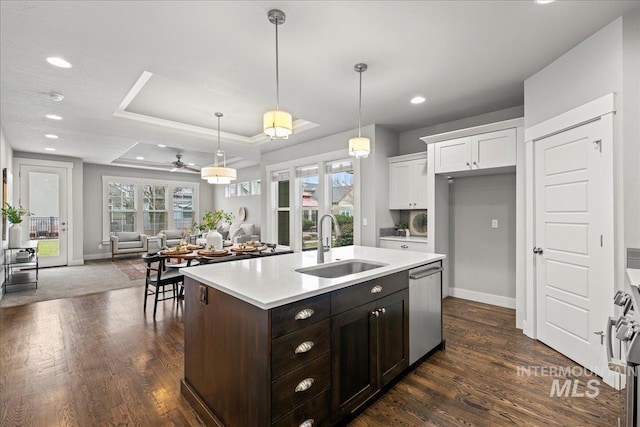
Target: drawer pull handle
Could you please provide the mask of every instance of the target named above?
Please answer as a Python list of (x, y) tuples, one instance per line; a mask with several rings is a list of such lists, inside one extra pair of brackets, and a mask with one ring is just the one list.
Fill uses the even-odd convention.
[(373, 294), (382, 292), (383, 287), (379, 285), (375, 285), (371, 290), (370, 292)]
[(314, 382), (314, 378), (306, 378), (298, 384), (295, 388), (295, 392), (303, 392), (307, 390), (312, 386)]
[(406, 249), (408, 249), (408, 245), (403, 244), (402, 246), (401, 244), (401, 248)]
[(314, 314), (314, 310), (312, 309), (306, 309), (299, 311), (295, 316), (295, 320), (303, 320), (309, 318)]
[(314, 423), (314, 419), (308, 419), (299, 425), (299, 427), (312, 427)]
[(308, 352), (309, 351), (313, 348), (315, 342), (311, 341), (305, 341), (296, 347), (295, 352), (295, 354), (299, 354)]

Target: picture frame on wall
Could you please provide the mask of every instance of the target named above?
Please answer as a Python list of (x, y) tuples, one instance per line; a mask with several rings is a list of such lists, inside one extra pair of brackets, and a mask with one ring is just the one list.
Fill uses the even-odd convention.
[(250, 184), (247, 180), (247, 182), (243, 182), (239, 183), (239, 196), (247, 196), (251, 195), (250, 188)]

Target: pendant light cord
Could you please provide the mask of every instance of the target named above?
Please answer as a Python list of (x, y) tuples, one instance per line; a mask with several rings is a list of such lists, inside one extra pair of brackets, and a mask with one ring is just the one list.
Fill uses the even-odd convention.
[(276, 48), (276, 100), (277, 98), (276, 105), (276, 110), (279, 110), (279, 53), (278, 44), (279, 46), (278, 39), (278, 23), (276, 20), (275, 24), (275, 28)]
[(362, 97), (362, 70), (360, 70), (359, 73), (359, 105), (358, 110), (359, 108), (358, 121), (358, 137), (361, 137), (361, 117)]

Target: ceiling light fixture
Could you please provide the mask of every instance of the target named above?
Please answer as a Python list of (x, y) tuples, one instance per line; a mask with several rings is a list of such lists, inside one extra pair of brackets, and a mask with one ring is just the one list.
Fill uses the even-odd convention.
[(287, 139), (293, 132), (292, 119), (292, 115), (285, 111), (279, 109), (279, 62), (278, 39), (278, 26), (284, 24), (286, 16), (283, 12), (277, 9), (273, 9), (268, 12), (268, 18), (271, 23), (275, 25), (276, 53), (276, 109), (264, 113), (263, 118), (263, 128), (264, 132), (271, 140), (281, 138)]
[(56, 151), (55, 148), (47, 147), (44, 149), (47, 151)]
[(62, 120), (62, 117), (57, 115), (51, 114), (47, 114), (45, 117), (52, 120)]
[(349, 154), (356, 157), (358, 159), (367, 157), (370, 152), (370, 139), (366, 137), (361, 137), (361, 121), (362, 99), (362, 73), (367, 70), (368, 66), (364, 63), (359, 63), (354, 66), (354, 70), (359, 73), (359, 93), (358, 116), (358, 137), (356, 137), (349, 139)]
[(422, 96), (414, 96), (410, 101), (411, 104), (420, 104), (425, 102), (426, 100), (426, 98)]
[(136, 159), (139, 160), (144, 160), (144, 157), (140, 156), (137, 156)]
[(166, 148), (168, 146), (164, 144), (157, 144), (158, 147), (162, 148)]
[(51, 139), (58, 139), (58, 136), (53, 134), (46, 134), (45, 137)]
[(64, 95), (60, 94), (62, 93), (52, 92), (48, 92), (50, 93), (46, 93), (51, 101), (56, 102), (60, 102), (64, 99)]
[(556, 0), (536, 0), (534, 1), (538, 4), (540, 4), (542, 5), (551, 3), (555, 1)]
[(71, 68), (72, 66), (69, 62), (61, 58), (57, 57), (47, 57), (46, 60), (49, 64), (62, 68)]
[[(215, 115), (218, 121), (218, 147), (216, 152), (214, 164), (213, 166), (203, 167), (201, 170), (201, 178), (206, 180), (211, 184), (228, 184), (237, 177), (237, 173), (235, 169), (226, 167), (226, 159), (225, 152), (220, 149), (220, 118), (224, 115), (221, 113), (216, 111)], [(222, 159), (222, 166), (220, 166), (219, 161), (220, 156)]]

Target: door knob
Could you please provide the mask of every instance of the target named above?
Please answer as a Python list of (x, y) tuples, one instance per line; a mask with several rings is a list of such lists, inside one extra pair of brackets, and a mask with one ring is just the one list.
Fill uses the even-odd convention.
[(543, 254), (543, 249), (538, 247), (534, 247), (533, 249), (533, 253), (536, 254)]

